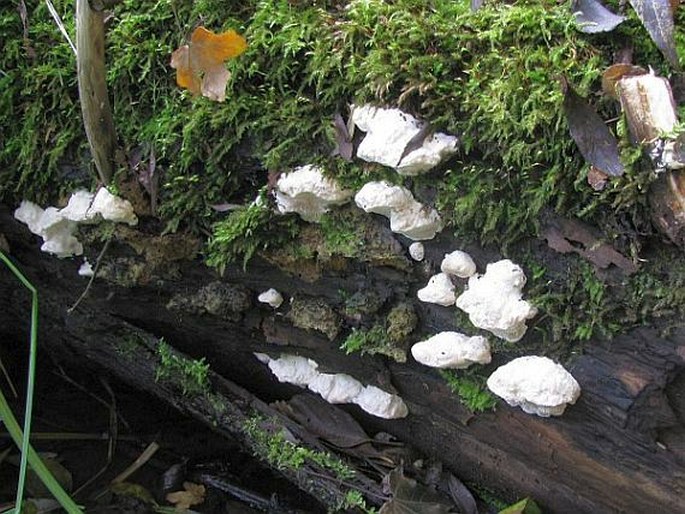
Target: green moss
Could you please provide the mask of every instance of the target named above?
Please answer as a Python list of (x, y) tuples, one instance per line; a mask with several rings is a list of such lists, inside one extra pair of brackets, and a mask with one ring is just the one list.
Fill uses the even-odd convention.
[(482, 412), (494, 409), (497, 403), (496, 399), (487, 389), (485, 384), (486, 377), (474, 371), (470, 370), (450, 371), (452, 370), (440, 370), (440, 374), (445, 380), (450, 389), (458, 396), (460, 400), (467, 408), (473, 412)]
[(156, 370), (155, 381), (164, 381), (169, 382), (180, 388), (184, 396), (208, 395), (210, 386), (209, 379), (209, 364), (205, 362), (204, 358), (197, 360), (188, 359), (181, 356), (174, 351), (173, 348), (161, 338), (157, 347), (157, 353), (160, 361)]
[(359, 352), (363, 355), (367, 354), (372, 355), (384, 355), (398, 362), (405, 363), (407, 358), (406, 350), (390, 339), (384, 326), (380, 325), (375, 325), (369, 329), (353, 329), (341, 346), (340, 348), (348, 354)]

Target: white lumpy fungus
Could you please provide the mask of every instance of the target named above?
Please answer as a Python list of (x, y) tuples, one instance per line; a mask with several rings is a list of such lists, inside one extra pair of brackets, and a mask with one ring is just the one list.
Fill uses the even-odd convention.
[(283, 297), (275, 288), (271, 288), (259, 294), (258, 298), (258, 302), (267, 304), (273, 308), (273, 309), (277, 309), (283, 302)]
[(76, 223), (62, 217), (56, 207), (49, 207), (45, 210), (32, 202), (24, 200), (14, 212), (15, 219), (26, 224), (31, 232), (42, 237), (41, 251), (52, 254), (60, 258), (83, 254), (83, 246), (74, 235), (77, 227)]
[(468, 278), (472, 276), (476, 273), (476, 264), (468, 253), (457, 250), (445, 255), (441, 263), (441, 272), (456, 276), (460, 278)]
[(363, 390), (363, 385), (359, 381), (347, 374), (335, 374), (321, 373), (308, 384), (308, 388), (313, 392), (317, 393), (328, 402), (332, 404), (351, 403), (359, 394)]
[(568, 404), (574, 404), (581, 392), (579, 384), (567, 370), (559, 364), (546, 357), (534, 356), (525, 356), (513, 360), (497, 369), (487, 380), (487, 386), (495, 394), (503, 399), (511, 406), (520, 406), (524, 412), (544, 417), (561, 415)]
[(423, 260), (425, 256), (425, 252), (424, 245), (419, 242), (413, 242), (409, 247), (409, 254), (411, 258), (415, 261), (419, 262)]
[(431, 277), (425, 287), (418, 290), (417, 295), (418, 299), (427, 303), (433, 303), (445, 306), (450, 306), (455, 304), (456, 299), (455, 292), (455, 288), (451, 280), (447, 274), (443, 273), (439, 273)]
[[(429, 134), (426, 130), (426, 123), (418, 120), (409, 114), (393, 108), (380, 108), (369, 105), (353, 106), (351, 118), (355, 125), (366, 133), (357, 150), (356, 156), (364, 161), (375, 162), (395, 169), (399, 174), (407, 176), (417, 175), (428, 171), (436, 166), (445, 158), (451, 155), (456, 151), (458, 140), (455, 136), (439, 133)], [(423, 141), (417, 141), (416, 147), (404, 156), (408, 144), (417, 136), (420, 137), (425, 134)]]
[(470, 321), (477, 327), (489, 331), (498, 337), (510, 342), (515, 342), (521, 339), (527, 330), (526, 321), (537, 314), (537, 309), (528, 302), (522, 299), (522, 291), (527, 279), (521, 268), (510, 260), (502, 260), (494, 263), (488, 264), (485, 275), (476, 275), (469, 278), (467, 289), (456, 299), (456, 307), (468, 313)]
[(352, 401), (356, 404), (363, 410), (368, 413), (386, 419), (393, 419), (406, 417), (408, 413), (407, 407), (403, 400), (397, 395), (389, 393), (377, 387), (370, 385), (366, 385), (362, 390)]
[(367, 183), (355, 194), (355, 204), (366, 212), (379, 214), (389, 218), (391, 231), (401, 234), (415, 241), (432, 239), (442, 228), (442, 221), (437, 211), (416, 201), (410, 191), (402, 186), (392, 185), (384, 181)]
[(268, 362), (268, 367), (280, 382), (289, 383), (305, 387), (315, 378), (318, 376), (319, 372), (317, 371), (318, 365), (314, 360), (303, 357), (292, 355), (284, 355), (276, 359), (270, 359)]
[(488, 364), (491, 360), (490, 345), (484, 336), (469, 336), (457, 332), (447, 331), (437, 334), (412, 346), (411, 353), (416, 361), (427, 366), (438, 368), (464, 369), (474, 364)]
[(354, 193), (340, 187), (337, 182), (324, 176), (322, 168), (312, 165), (306, 165), (297, 168), (290, 172), (284, 173), (279, 177), (274, 192), (279, 212), (284, 213), (296, 212), (303, 220), (310, 222), (318, 222), (325, 213), (329, 211), (331, 207), (344, 204), (349, 201)]

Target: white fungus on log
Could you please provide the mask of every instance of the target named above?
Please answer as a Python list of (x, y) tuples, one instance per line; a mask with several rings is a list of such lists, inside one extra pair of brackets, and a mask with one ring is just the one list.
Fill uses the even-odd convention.
[(42, 251), (53, 254), (60, 258), (83, 254), (83, 246), (74, 235), (77, 225), (73, 222), (63, 218), (55, 207), (49, 207), (45, 210), (30, 201), (24, 200), (14, 212), (15, 219), (26, 224), (31, 232), (43, 238)]
[(333, 206), (341, 205), (349, 201), (354, 192), (342, 189), (333, 179), (324, 177), (322, 169), (313, 165), (306, 165), (297, 168), (290, 172), (284, 173), (278, 179), (274, 193), (279, 212), (284, 213), (296, 212), (304, 220), (310, 222), (318, 222), (324, 214)]
[(526, 278), (521, 268), (509, 260), (502, 260), (488, 265), (485, 274), (472, 276), (469, 280), (467, 289), (456, 299), (456, 306), (469, 314), (470, 321), (477, 327), (489, 331), (498, 337), (510, 342), (515, 342), (521, 339), (527, 330), (526, 321), (536, 315), (537, 309), (528, 302), (522, 299), (522, 290), (526, 282)]
[(475, 363), (486, 364), (491, 361), (490, 345), (484, 336), (468, 336), (457, 332), (445, 331), (437, 334), (412, 346), (411, 353), (416, 361), (427, 366), (439, 368), (464, 369)]
[(442, 272), (462, 278), (468, 278), (472, 276), (476, 273), (476, 265), (470, 255), (465, 252), (457, 250), (445, 255), (441, 263), (441, 270)]
[(515, 359), (497, 369), (487, 380), (487, 386), (495, 394), (503, 399), (511, 406), (520, 406), (524, 412), (537, 415), (542, 417), (557, 416), (562, 415), (567, 405), (575, 403), (581, 392), (579, 384), (567, 370), (547, 357), (533, 356), (528, 356)]
[(409, 247), (409, 254), (412, 259), (419, 262), (423, 260), (425, 256), (425, 250), (423, 244), (419, 242), (413, 242)]
[(418, 299), (427, 303), (433, 303), (445, 306), (450, 306), (455, 304), (456, 299), (455, 292), (455, 288), (451, 280), (447, 274), (443, 273), (439, 273), (430, 278), (426, 286), (417, 292)]
[(103, 219), (119, 223), (126, 223), (132, 226), (138, 224), (138, 219), (130, 202), (114, 195), (109, 192), (106, 187), (101, 187), (98, 191), (93, 200), (90, 211), (99, 214)]
[(416, 201), (409, 190), (401, 186), (392, 185), (384, 181), (367, 183), (355, 195), (355, 204), (366, 212), (380, 214), (390, 219), (390, 231), (401, 234), (415, 241), (432, 239), (442, 228), (442, 222), (437, 211)]
[[(351, 118), (355, 125), (366, 133), (357, 150), (357, 157), (365, 161), (376, 162), (395, 169), (399, 174), (409, 176), (427, 172), (456, 151), (458, 140), (455, 136), (439, 133), (430, 134), (426, 129), (426, 123), (418, 120), (412, 116), (397, 109), (380, 108), (369, 105), (353, 106)], [(416, 143), (416, 147), (405, 155), (409, 143)], [(425, 136), (422, 141), (412, 141), (417, 137)]]
[(283, 302), (283, 297), (275, 288), (271, 288), (261, 293), (258, 297), (258, 301), (269, 305), (276, 310)]
[(255, 357), (261, 362), (266, 364), (280, 382), (289, 383), (308, 388), (321, 396), (330, 403), (353, 403), (369, 414), (387, 419), (394, 419), (408, 416), (408, 408), (402, 399), (397, 395), (389, 393), (377, 387), (369, 385), (365, 386), (348, 374), (331, 374), (318, 372), (318, 364), (313, 360), (299, 356), (284, 354), (275, 360), (263, 353), (254, 353)]

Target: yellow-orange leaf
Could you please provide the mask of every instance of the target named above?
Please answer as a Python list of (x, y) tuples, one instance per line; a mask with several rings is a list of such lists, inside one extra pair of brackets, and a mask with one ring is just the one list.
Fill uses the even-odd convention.
[(210, 99), (221, 102), (225, 100), (225, 88), (230, 75), (224, 64), (227, 59), (238, 56), (246, 50), (247, 44), (244, 38), (232, 30), (220, 34), (216, 34), (201, 26), (196, 28), (192, 34), (190, 43), (182, 46), (173, 52), (170, 65), (177, 70), (177, 84), (181, 87), (188, 89), (194, 94), (201, 94)]

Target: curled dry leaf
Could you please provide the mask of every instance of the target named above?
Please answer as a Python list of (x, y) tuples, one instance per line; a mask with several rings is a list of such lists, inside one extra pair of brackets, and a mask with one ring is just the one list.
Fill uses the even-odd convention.
[(595, 167), (596, 166), (591, 165), (587, 176), (587, 180), (592, 189), (596, 191), (602, 191), (606, 187), (609, 177), (607, 174)]
[(624, 167), (620, 160), (617, 140), (607, 127), (604, 121), (589, 104), (586, 100), (576, 93), (566, 79), (562, 77), (561, 84), (564, 95), (563, 106), (568, 121), (570, 134), (576, 143), (580, 152), (586, 161), (608, 175), (615, 176), (621, 176), (624, 172)]
[(392, 498), (381, 507), (379, 514), (446, 514), (452, 512), (451, 502), (441, 494), (404, 476), (402, 468), (396, 468), (383, 479), (384, 490), (391, 494)]
[(166, 501), (175, 505), (176, 509), (181, 511), (188, 510), (191, 506), (200, 504), (204, 502), (205, 494), (206, 493), (205, 486), (200, 484), (195, 484), (191, 482), (184, 482), (183, 484), (184, 490), (166, 494)]
[(581, 32), (588, 33), (592, 33), (607, 32), (612, 30), (618, 25), (625, 20), (625, 16), (616, 15), (599, 2), (595, 0), (573, 0), (571, 9), (574, 14), (578, 28)]
[(668, 61), (674, 68), (679, 69), (679, 61), (676, 49), (674, 34), (674, 19), (672, 6), (670, 0), (629, 0), (633, 8), (656, 45)]
[(182, 46), (173, 52), (170, 65), (177, 70), (177, 84), (181, 87), (188, 89), (194, 94), (201, 94), (209, 99), (221, 102), (225, 100), (225, 90), (230, 74), (223, 63), (228, 59), (238, 56), (246, 50), (247, 44), (244, 38), (232, 30), (220, 34), (216, 34), (201, 26), (196, 28), (192, 34), (190, 43)]

